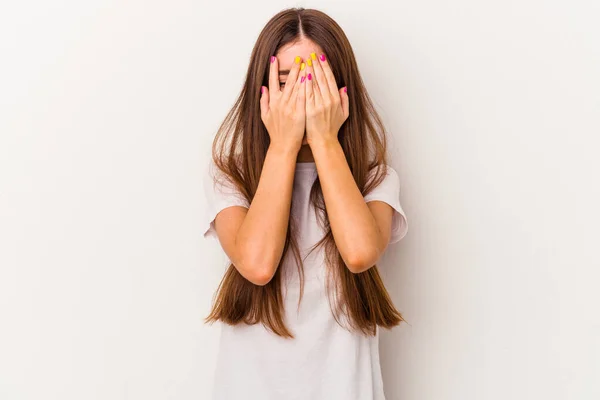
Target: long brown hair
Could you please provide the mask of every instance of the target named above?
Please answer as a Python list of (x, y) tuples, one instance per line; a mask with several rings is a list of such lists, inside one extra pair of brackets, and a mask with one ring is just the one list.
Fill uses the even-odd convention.
[[(387, 163), (386, 132), (361, 79), (352, 48), (341, 27), (327, 15), (315, 9), (291, 8), (277, 13), (262, 30), (253, 49), (244, 85), (239, 96), (220, 127), (213, 142), (212, 155), (215, 164), (250, 202), (255, 194), (270, 141), (269, 135), (260, 117), (260, 87), (268, 86), (269, 58), (282, 47), (303, 38), (309, 39), (321, 47), (327, 56), (339, 87), (348, 86), (350, 116), (341, 127), (338, 137), (353, 176), (363, 195), (368, 193), (383, 180)], [(323, 246), (328, 274), (327, 291), (332, 312), (337, 322), (343, 326), (342, 317), (349, 328), (374, 336), (378, 325), (389, 329), (404, 320), (398, 310), (394, 307), (376, 266), (357, 274), (352, 273), (346, 266), (336, 246), (327, 215), (320, 183), (318, 176), (311, 189), (310, 200), (315, 210), (319, 224), (327, 234), (311, 249)], [(293, 219), (290, 218), (282, 257), (274, 277), (264, 286), (255, 285), (247, 280), (230, 264), (217, 290), (211, 311), (206, 320), (211, 323), (218, 320), (231, 325), (242, 323), (253, 324), (260, 323), (279, 336), (293, 338), (292, 334), (285, 325), (283, 316), (282, 273), (286, 252), (292, 250), (299, 273), (301, 294), (303, 289), (303, 268)]]

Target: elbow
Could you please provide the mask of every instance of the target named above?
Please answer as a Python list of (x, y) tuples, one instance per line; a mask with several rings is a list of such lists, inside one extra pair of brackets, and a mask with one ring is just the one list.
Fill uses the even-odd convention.
[(350, 256), (345, 261), (347, 268), (354, 274), (362, 273), (366, 271), (375, 265), (379, 257), (377, 253), (372, 252), (370, 253), (357, 253)]
[(277, 267), (275, 264), (264, 257), (254, 257), (250, 260), (242, 263), (243, 264), (243, 268), (238, 269), (245, 279), (257, 286), (265, 286), (272, 280), (275, 274)]
[(248, 274), (245, 278), (249, 281), (255, 285), (260, 286), (265, 286), (271, 281), (274, 276), (275, 271), (265, 268), (255, 268), (252, 272)]

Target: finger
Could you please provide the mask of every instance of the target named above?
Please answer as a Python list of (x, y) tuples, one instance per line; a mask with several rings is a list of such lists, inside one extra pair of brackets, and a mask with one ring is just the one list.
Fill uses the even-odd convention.
[(270, 60), (269, 81), (269, 92), (273, 94), (277, 93), (279, 90), (279, 77), (278, 60), (276, 56), (271, 56)]
[(261, 86), (260, 108), (261, 114), (261, 118), (264, 120), (269, 110), (269, 91), (267, 87), (263, 86)]
[(347, 87), (344, 87), (338, 91), (341, 99), (341, 105), (343, 113), (344, 119), (345, 120), (348, 118), (349, 114), (349, 98), (347, 92)]
[(313, 51), (307, 59), (307, 65), (309, 66), (307, 69), (307, 93), (310, 93), (310, 100), (307, 94), (307, 102), (309, 102), (312, 107), (322, 104), (322, 98), (318, 83), (315, 78), (314, 69), (314, 65), (317, 61), (317, 56)]
[(307, 80), (310, 80), (309, 85), (312, 86), (313, 98), (312, 103), (315, 107), (319, 106), (323, 104), (323, 100), (319, 86), (314, 75), (314, 69), (311, 74), (311, 71), (307, 76)]
[(283, 92), (282, 99), (287, 102), (292, 94), (292, 90), (296, 84), (301, 64), (301, 57), (297, 56), (295, 59), (291, 69), (288, 76)]
[(304, 89), (305, 85), (302, 83), (304, 82), (306, 77), (305, 72), (305, 67), (302, 67), (302, 63), (300, 69), (297, 79), (297, 81), (294, 87), (293, 92), (291, 96), (289, 101), (291, 105), (296, 105), (297, 100), (300, 93), (300, 92), (306, 90)]
[[(305, 90), (305, 95), (306, 109), (310, 109), (314, 108), (315, 104), (315, 100), (313, 80), (312, 73), (312, 67), (307, 67), (306, 75), (306, 79), (304, 82), (306, 87)], [(308, 58), (307, 64), (312, 64)]]
[(306, 103), (306, 70), (304, 70), (304, 73), (301, 78), (296, 103), (297, 110), (305, 111), (304, 112), (305, 115)]
[(337, 93), (339, 90), (336, 83), (335, 77), (328, 61), (324, 53), (319, 56), (319, 63), (326, 78), (330, 93), (333, 94)]
[[(322, 55), (317, 58), (318, 59), (313, 61), (313, 65), (314, 73), (320, 93), (322, 99), (324, 103), (329, 101), (332, 98), (327, 80), (321, 65), (321, 57), (325, 57)], [(337, 89), (336, 89), (334, 93), (337, 93)], [(311, 57), (313, 53), (312, 52)]]
[(314, 102), (315, 106), (319, 106), (323, 104), (323, 97), (317, 81), (314, 74), (314, 70), (312, 75), (311, 73), (311, 79), (313, 87), (314, 98)]

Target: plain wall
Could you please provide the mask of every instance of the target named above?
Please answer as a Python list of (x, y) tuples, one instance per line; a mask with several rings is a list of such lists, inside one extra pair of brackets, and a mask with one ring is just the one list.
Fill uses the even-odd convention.
[(409, 218), (409, 233), (403, 241), (388, 248), (381, 265), (387, 286), (408, 323), (381, 336), (381, 358), (388, 400), (600, 399), (600, 293), (598, 150), (600, 129), (600, 6), (595, 1), (338, 1), (298, 2), (114, 1), (25, 1), (2, 4), (0, 14), (0, 398), (8, 400), (208, 399), (210, 395), (219, 329), (202, 323), (227, 262), (216, 241), (202, 241), (202, 180), (215, 131), (240, 90), (254, 41), (268, 19), (287, 4), (321, 8), (339, 22), (353, 45), (362, 76), (389, 130), (391, 163), (400, 173), (403, 205)]

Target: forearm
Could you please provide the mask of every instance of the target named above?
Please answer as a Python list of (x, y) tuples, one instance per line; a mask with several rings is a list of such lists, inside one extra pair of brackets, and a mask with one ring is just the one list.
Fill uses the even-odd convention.
[(380, 234), (378, 226), (374, 217), (364, 200), (364, 198), (356, 184), (347, 162), (342, 147), (337, 139), (310, 146), (315, 160), (330, 224), (336, 245), (347, 266), (355, 273), (367, 269), (372, 265), (364, 265), (368, 260), (372, 260), (379, 251), (377, 247), (380, 240)]
[(239, 250), (245, 267), (253, 269), (253, 274), (266, 283), (274, 274), (281, 258), (285, 242), (289, 218), (297, 153), (291, 150), (270, 147), (267, 152), (256, 192), (243, 222), (236, 235), (236, 246)]

